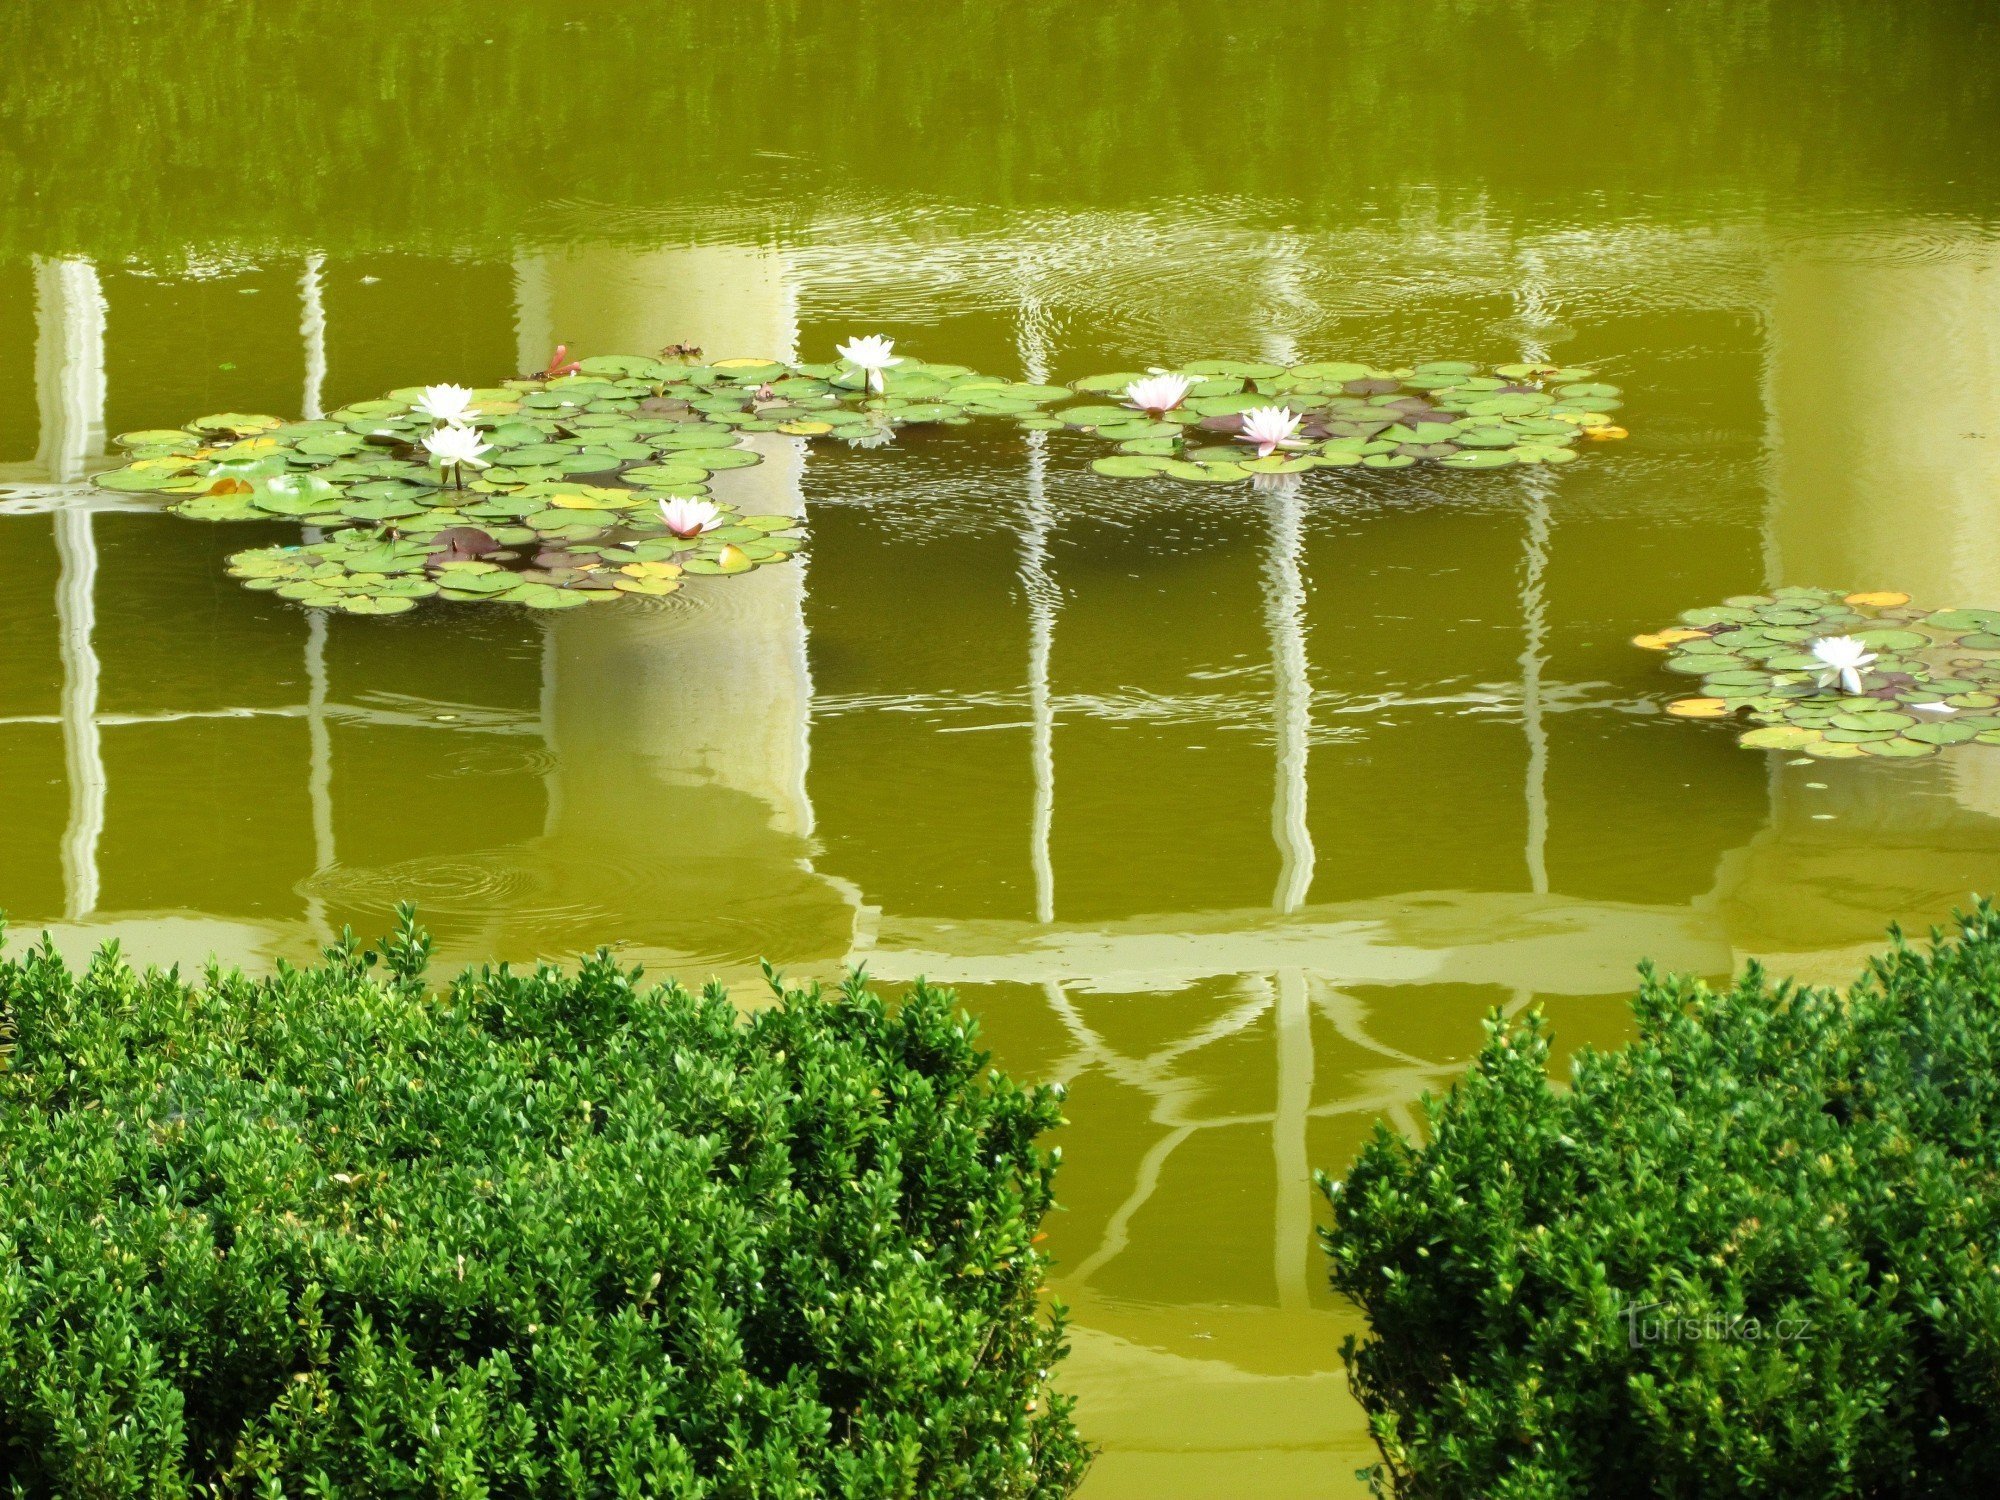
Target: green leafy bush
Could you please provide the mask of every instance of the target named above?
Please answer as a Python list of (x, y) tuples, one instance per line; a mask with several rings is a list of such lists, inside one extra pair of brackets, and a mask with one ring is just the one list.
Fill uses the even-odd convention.
[(1636, 1041), (1610, 1054), (1581, 1053), (1566, 1091), (1547, 1083), (1548, 1037), (1537, 1017), (1514, 1029), (1495, 1021), (1473, 1072), (1442, 1101), (1426, 1101), (1429, 1144), (1417, 1148), (1379, 1128), (1331, 1199), (1332, 1282), (1366, 1311), (1372, 1336), (1344, 1352), (1383, 1459), (1371, 1474), (1379, 1494), (1482, 1497), (1949, 1496), (1985, 1493), (2000, 1475), (2000, 919), (1984, 902), (1923, 951), (1897, 942), (1848, 993), (1771, 983), (1753, 966), (1727, 993), (1643, 971)]
[(1062, 1351), (1061, 1318), (1042, 1309), (1037, 1224), (1049, 1207), (1054, 1159), (1035, 1140), (1059, 1120), (1058, 1096), (991, 1074), (949, 992), (919, 986), (894, 1010), (853, 980), (834, 995), (796, 989), (744, 1020), (720, 989), (646, 988), (602, 952), (575, 972), (478, 969), (432, 995), (421, 981), (429, 941), (406, 912), (377, 978), (350, 935), (320, 965), (257, 981), (211, 967), (198, 983), (129, 969), (110, 948), (74, 975), (48, 945), (0, 964), (0, 1020), (9, 1054), (0, 1082), (0, 1481), (19, 1497), (190, 1496), (1059, 1497), (1074, 1488), (1086, 1457), (1047, 1373)]

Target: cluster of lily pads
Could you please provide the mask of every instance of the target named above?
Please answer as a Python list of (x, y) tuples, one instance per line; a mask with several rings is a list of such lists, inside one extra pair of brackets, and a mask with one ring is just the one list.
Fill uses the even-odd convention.
[(1030, 429), (1090, 434), (1119, 446), (1093, 465), (1102, 474), (1227, 482), (1350, 464), (1389, 469), (1430, 461), (1455, 469), (1571, 461), (1578, 438), (1624, 436), (1610, 417), (1618, 393), (1580, 368), (1504, 364), (1489, 374), (1453, 361), (1383, 371), (1358, 364), (1263, 365), (1231, 360), (1198, 361), (1180, 370), (1096, 375), (1063, 387), (984, 376), (967, 367), (896, 357), (891, 340), (869, 336), (839, 347), (840, 360), (816, 365), (736, 358), (701, 364), (698, 353), (553, 359), (545, 372), (481, 389), (446, 386), (400, 389), (305, 422), (231, 412), (119, 437), (129, 461), (97, 479), (110, 490), (160, 494), (180, 516), (213, 521), (284, 519), (333, 533), (321, 539), (234, 554), (230, 570), (248, 584), (311, 605), (362, 614), (401, 613), (420, 598), (508, 601), (543, 609), (672, 590), (684, 574), (733, 574), (787, 557), (802, 544), (793, 518), (742, 515), (710, 489), (715, 473), (760, 462), (742, 436), (764, 431), (878, 447), (906, 427), (1000, 418)]
[[(1093, 461), (1096, 471), (1116, 477), (1166, 476), (1195, 482), (1222, 482), (1335, 467), (1402, 469), (1426, 462), (1453, 469), (1486, 469), (1518, 464), (1561, 464), (1575, 460), (1580, 439), (1622, 439), (1627, 432), (1610, 417), (1620, 407), (1618, 388), (1596, 380), (1591, 370), (1543, 364), (1502, 364), (1488, 373), (1467, 362), (1439, 361), (1390, 370), (1333, 361), (1285, 366), (1230, 360), (1203, 360), (1176, 370), (1090, 376), (1075, 383), (1076, 391), (1101, 401), (1051, 413), (1049, 420), (1117, 441), (1118, 451)], [(1122, 405), (1103, 403), (1106, 396), (1123, 396)]]
[(1723, 719), (1743, 712), (1756, 725), (1738, 736), (1744, 747), (1795, 751), (1819, 759), (1934, 756), (1942, 747), (1970, 742), (2000, 744), (2000, 609), (1925, 609), (1900, 592), (1787, 588), (1686, 611), (1677, 626), (1633, 638), (1638, 646), (1665, 652), (1667, 670), (1700, 679), (1700, 693), (1668, 703), (1668, 712), (1686, 718)]

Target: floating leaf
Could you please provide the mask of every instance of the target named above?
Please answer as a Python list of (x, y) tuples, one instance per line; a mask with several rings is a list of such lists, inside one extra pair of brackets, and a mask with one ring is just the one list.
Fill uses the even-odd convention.
[(1092, 460), (1091, 468), (1100, 474), (1118, 478), (1131, 478), (1156, 476), (1166, 471), (1166, 465), (1159, 457), (1129, 454), (1114, 454)]
[(1747, 731), (1739, 737), (1739, 743), (1749, 749), (1799, 749), (1820, 740), (1821, 736), (1818, 731), (1804, 726), (1788, 725), (1775, 725)]
[[(1955, 714), (1955, 710), (2000, 708), (2000, 630), (1973, 629), (2000, 622), (2000, 612), (1981, 609), (1921, 611), (1899, 590), (1836, 591), (1790, 586), (1764, 595), (1733, 595), (1725, 604), (1686, 611), (1681, 627), (1635, 638), (1635, 644), (1665, 650), (1668, 671), (1699, 676), (1722, 714), (1691, 714), (1670, 704), (1678, 716), (1721, 716), (1746, 709), (1759, 727), (1745, 732), (1740, 742), (1751, 748), (1802, 748), (1810, 755), (1828, 758), (1922, 758), (1943, 747), (1981, 741), (2000, 730), (2000, 715)], [(1876, 655), (1857, 669), (1861, 691), (1855, 694), (1809, 647), (1822, 636), (1851, 636)]]
[(1963, 743), (1972, 740), (1983, 731), (1971, 723), (1946, 721), (1935, 723), (1920, 723), (1901, 731), (1906, 739), (1939, 746)]
[[(1189, 398), (1163, 418), (1122, 404), (1135, 372), (1085, 377), (1069, 389), (986, 376), (964, 366), (909, 359), (888, 372), (883, 393), (872, 393), (847, 365), (601, 354), (567, 367), (573, 372), (511, 380), (474, 391), (491, 466), (462, 477), (443, 474), (420, 445), (433, 423), (413, 408), (422, 388), (410, 386), (303, 423), (231, 411), (200, 417), (183, 429), (139, 429), (120, 438), (129, 461), (99, 479), (106, 489), (163, 494), (181, 515), (214, 521), (282, 517), (329, 529), (311, 578), (242, 573), (243, 580), (323, 608), (332, 600), (413, 599), (370, 580), (441, 578), (444, 598), (513, 598), (540, 608), (568, 608), (533, 590), (607, 598), (620, 590), (591, 576), (523, 580), (516, 558), (490, 565), (513, 581), (497, 586), (461, 566), (513, 547), (630, 550), (658, 539), (657, 499), (707, 498), (712, 475), (761, 462), (742, 434), (768, 431), (875, 446), (904, 426), (1002, 420), (1027, 430), (1090, 432), (1121, 450), (1091, 459), (1096, 472), (1118, 479), (1164, 476), (1220, 484), (1357, 464), (1394, 470), (1422, 463), (1469, 469), (1573, 461), (1580, 435), (1617, 404), (1616, 392), (1577, 370), (1525, 364), (1487, 374), (1467, 361), (1436, 360), (1393, 370), (1337, 360), (1291, 365), (1221, 358), (1188, 364)], [(799, 550), (792, 517), (735, 521), (689, 557), (689, 571), (739, 572)], [(1300, 420), (1301, 450), (1260, 458), (1236, 443), (1199, 444), (1201, 431), (1233, 437), (1243, 410), (1285, 403)], [(420, 549), (379, 573), (349, 530)]]
[(1892, 738), (1868, 742), (1859, 747), (1864, 754), (1889, 758), (1917, 758), (1937, 754), (1937, 745), (1899, 736)]

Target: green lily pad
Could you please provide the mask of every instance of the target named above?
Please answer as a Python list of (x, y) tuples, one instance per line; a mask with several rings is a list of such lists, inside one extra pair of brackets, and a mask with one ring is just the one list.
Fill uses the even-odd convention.
[(102, 488), (127, 493), (149, 493), (162, 491), (173, 485), (184, 482), (183, 472), (166, 469), (137, 470), (128, 468), (108, 472), (97, 477), (95, 483)]
[(1795, 725), (1774, 725), (1747, 731), (1739, 737), (1739, 743), (1749, 749), (1799, 749), (1821, 740), (1820, 732), (1811, 728)]
[(1134, 478), (1156, 476), (1168, 471), (1170, 461), (1160, 457), (1130, 454), (1114, 454), (1093, 459), (1091, 467), (1097, 473), (1117, 478)]
[[(1119, 450), (1088, 456), (1098, 474), (1121, 479), (1164, 475), (1205, 484), (1363, 464), (1386, 471), (1430, 463), (1471, 468), (1574, 461), (1579, 429), (1546, 410), (1560, 387), (1573, 416), (1616, 397), (1582, 372), (1535, 365), (1488, 373), (1467, 361), (1433, 360), (1388, 370), (1340, 360), (1291, 365), (1225, 358), (1187, 364), (1188, 398), (1163, 419), (1123, 403), (1133, 371), (1086, 377), (1069, 388), (985, 376), (967, 366), (905, 358), (874, 393), (845, 362), (788, 363), (751, 358), (716, 361), (609, 353), (590, 356), (576, 375), (512, 379), (474, 390), (488, 466), (447, 475), (420, 446), (434, 423), (413, 408), (420, 386), (352, 403), (312, 422), (222, 411), (175, 429), (139, 429), (119, 439), (127, 461), (98, 480), (106, 489), (161, 494), (180, 515), (215, 521), (283, 518), (330, 531), (307, 577), (233, 569), (242, 580), (322, 608), (426, 597), (526, 597), (537, 608), (574, 608), (571, 593), (603, 598), (638, 591), (557, 573), (500, 587), (472, 582), (489, 574), (462, 569), (434, 584), (450, 546), (432, 541), (471, 527), (524, 554), (657, 529), (657, 499), (706, 497), (712, 475), (761, 462), (745, 431), (874, 446), (905, 426), (1003, 420), (1027, 431), (1079, 431)], [(723, 573), (777, 561), (800, 549), (790, 517), (768, 526), (737, 520), (702, 544)], [(1301, 448), (1261, 459), (1234, 439), (1241, 411), (1282, 403), (1301, 421)], [(386, 563), (346, 532), (399, 536), (420, 551)]]
[(2000, 611), (1977, 609), (1953, 609), (1933, 612), (1924, 618), (1923, 623), (1938, 629), (1961, 632), (1971, 631), (1992, 632), (2000, 631)]
[(1835, 727), (1846, 730), (1873, 731), (1902, 731), (1918, 722), (1914, 717), (1891, 711), (1875, 711), (1871, 712), (1853, 712), (1834, 715), (1832, 722)]
[(1932, 643), (1930, 637), (1914, 632), (1892, 628), (1862, 630), (1855, 636), (1873, 650), (1880, 652), (1889, 652), (1919, 649)]
[(1888, 758), (1917, 758), (1937, 754), (1939, 747), (1935, 744), (1899, 736), (1894, 738), (1872, 741), (1860, 747), (1864, 754)]
[[(2000, 648), (2000, 631), (1969, 630), (1997, 614), (1981, 609), (1926, 611), (1895, 591), (1841, 592), (1790, 586), (1765, 594), (1734, 594), (1724, 604), (1689, 610), (1680, 617), (1689, 629), (1638, 636), (1636, 644), (1665, 650), (1662, 664), (1669, 672), (1702, 676), (1704, 692), (1725, 702), (1723, 712), (1746, 706), (1759, 726), (1741, 741), (1752, 748), (1801, 748), (1817, 756), (1838, 745), (1861, 755), (1914, 759), (2000, 732), (2000, 712), (1951, 715), (1951, 709), (2000, 710), (2000, 649), (1985, 649), (1982, 636)], [(1849, 637), (1874, 656), (1859, 668), (1857, 693), (1811, 648), (1832, 636)], [(1737, 664), (1746, 660), (1768, 669), (1768, 675)]]
[(1920, 723), (1902, 731), (1904, 737), (1911, 740), (1939, 746), (1963, 743), (1973, 740), (1982, 730), (1970, 723), (1944, 721), (1933, 723)]
[(1227, 482), (1248, 478), (1249, 472), (1239, 463), (1228, 461), (1197, 461), (1168, 459), (1157, 461), (1160, 466), (1158, 471), (1183, 480), (1208, 483)]

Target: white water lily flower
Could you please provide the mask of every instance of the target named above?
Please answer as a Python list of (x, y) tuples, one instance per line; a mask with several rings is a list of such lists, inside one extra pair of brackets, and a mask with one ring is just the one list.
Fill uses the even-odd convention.
[(489, 467), (489, 461), (480, 456), (491, 450), (491, 445), (482, 442), (477, 431), (466, 426), (448, 425), (422, 437), (422, 444), (442, 468), (453, 469), (468, 465), (477, 468)]
[(846, 344), (837, 346), (837, 352), (845, 361), (866, 373), (868, 389), (878, 393), (884, 390), (883, 371), (904, 361), (893, 354), (894, 340), (878, 335), (854, 338)]
[(1193, 383), (1188, 377), (1156, 370), (1151, 376), (1128, 383), (1124, 392), (1129, 405), (1153, 415), (1161, 415), (1178, 407), (1185, 398)]
[(440, 384), (425, 387), (421, 396), (414, 405), (416, 410), (445, 425), (463, 425), (479, 411), (472, 403), (473, 393), (470, 389), (453, 384)]
[(690, 539), (720, 525), (721, 513), (715, 505), (705, 500), (676, 499), (660, 502), (661, 515), (669, 531), (677, 538)]
[(1266, 406), (1250, 409), (1241, 414), (1240, 440), (1257, 444), (1259, 457), (1268, 457), (1280, 447), (1295, 448), (1305, 445), (1295, 437), (1302, 420), (1287, 408)]
[(1941, 701), (1906, 704), (1907, 709), (1945, 716), (1956, 715), (1958, 709)]
[(1848, 636), (1837, 636), (1814, 640), (1810, 653), (1828, 669), (1820, 675), (1820, 686), (1827, 687), (1837, 677), (1845, 691), (1855, 696), (1863, 692), (1861, 671), (1878, 660), (1861, 640)]

